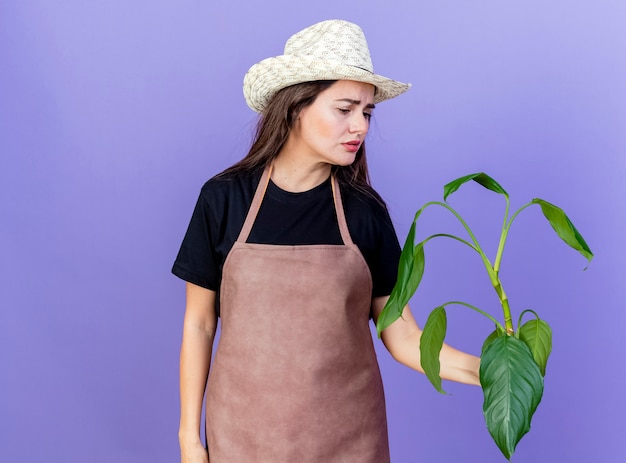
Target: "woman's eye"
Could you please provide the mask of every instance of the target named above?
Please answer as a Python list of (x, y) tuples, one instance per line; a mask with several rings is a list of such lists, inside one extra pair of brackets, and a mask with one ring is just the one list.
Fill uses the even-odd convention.
[(368, 121), (371, 120), (372, 116), (372, 114), (370, 113), (364, 113), (364, 116)]
[(341, 108), (339, 108), (339, 112), (343, 114), (347, 114), (351, 111), (349, 109)]

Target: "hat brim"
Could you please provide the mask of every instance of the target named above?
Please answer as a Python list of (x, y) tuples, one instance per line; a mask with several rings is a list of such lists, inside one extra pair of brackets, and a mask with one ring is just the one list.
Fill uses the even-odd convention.
[(289, 86), (304, 82), (323, 80), (350, 80), (372, 84), (377, 90), (374, 99), (376, 103), (393, 98), (405, 92), (410, 88), (410, 84), (402, 83), (357, 67), (346, 65), (340, 62), (322, 59), (308, 55), (303, 56), (291, 55), (283, 55), (275, 57), (270, 57), (252, 66), (244, 77), (243, 89), (245, 98), (249, 107), (260, 114), (276, 92)]

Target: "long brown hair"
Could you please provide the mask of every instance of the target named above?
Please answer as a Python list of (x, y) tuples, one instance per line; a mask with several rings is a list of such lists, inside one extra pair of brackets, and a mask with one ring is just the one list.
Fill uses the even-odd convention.
[[(312, 104), (320, 93), (332, 85), (337, 81), (314, 81), (297, 84), (287, 87), (276, 93), (263, 111), (258, 122), (253, 143), (248, 153), (243, 159), (224, 171), (222, 175), (233, 173), (244, 170), (250, 170), (263, 169), (274, 160), (284, 145), (302, 109)], [(340, 183), (380, 199), (371, 189), (364, 144), (363, 142), (355, 157), (355, 161), (350, 166), (333, 166), (333, 171)]]

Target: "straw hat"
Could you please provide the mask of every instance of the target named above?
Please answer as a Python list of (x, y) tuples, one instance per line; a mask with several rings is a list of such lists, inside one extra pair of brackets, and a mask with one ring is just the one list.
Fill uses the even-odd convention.
[(313, 25), (291, 36), (286, 43), (283, 55), (268, 58), (252, 66), (244, 77), (243, 90), (247, 105), (257, 112), (261, 112), (275, 93), (283, 88), (299, 83), (320, 80), (350, 80), (372, 84), (376, 87), (375, 103), (396, 97), (409, 89), (411, 84), (401, 83), (374, 73), (369, 51), (364, 34), (358, 25), (342, 20), (328, 20)]

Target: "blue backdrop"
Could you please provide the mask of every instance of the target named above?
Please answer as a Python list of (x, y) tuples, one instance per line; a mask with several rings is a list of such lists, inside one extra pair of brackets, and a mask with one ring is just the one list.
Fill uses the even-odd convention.
[[(616, 0), (540, 2), (388, 0), (384, 2), (320, 0), (308, 3), (289, 1), (77, 1), (12, 0), (0, 4), (0, 460), (9, 462), (170, 462), (178, 460), (178, 355), (184, 307), (184, 284), (169, 273), (202, 182), (246, 154), (256, 118), (242, 97), (241, 81), (250, 64), (281, 52), (287, 36), (321, 19), (340, 18), (358, 22), (367, 34), (376, 72), (414, 84), (408, 94), (378, 106), (367, 144), (373, 183), (387, 201), (402, 242), (415, 212), (425, 201), (441, 199), (443, 184), (458, 176), (485, 170), (510, 192), (514, 208), (538, 196), (564, 208), (597, 255), (587, 271), (585, 260), (556, 237), (536, 206), (525, 211), (513, 225), (501, 274), (515, 314), (532, 307), (554, 327), (554, 350), (548, 366), (544, 398), (534, 418), (532, 431), (520, 443), (514, 462), (626, 462), (623, 442), (625, 406), (623, 273), (626, 186), (626, 3)], [(504, 462), (484, 427), (480, 389), (447, 383), (448, 396), (439, 395), (422, 376), (395, 363), (376, 340), (387, 396), (393, 462)], [(411, 306), (422, 324), (431, 308), (447, 300), (462, 299), (501, 317), (495, 295), (477, 257), (455, 242), (435, 241), (426, 246), (427, 272)], [(493, 257), (504, 208), (502, 197), (469, 184), (450, 198)], [(477, 354), (492, 324), (465, 308), (450, 308), (448, 343)], [(445, 213), (432, 210), (422, 216), (418, 236), (437, 231), (463, 232)]]

